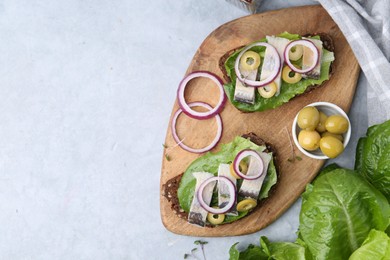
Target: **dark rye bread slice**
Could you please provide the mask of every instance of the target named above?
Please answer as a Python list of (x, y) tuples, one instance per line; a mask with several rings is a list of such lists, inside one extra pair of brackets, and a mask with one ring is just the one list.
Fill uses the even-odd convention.
[[(164, 184), (162, 188), (163, 192), (162, 194), (168, 201), (171, 205), (171, 209), (174, 211), (177, 216), (186, 220), (188, 219), (188, 213), (183, 210), (180, 206), (179, 200), (177, 194), (178, 189), (180, 185), (180, 181), (184, 173), (181, 174), (169, 180)], [(260, 146), (264, 146), (267, 148), (263, 151), (268, 153), (271, 152), (273, 153), (273, 157), (278, 177), (279, 179), (279, 173), (277, 165), (277, 158), (275, 149), (270, 145), (272, 144), (267, 143), (262, 139), (252, 132), (247, 134), (242, 135), (243, 138), (248, 139), (252, 142)], [(274, 185), (269, 192), (269, 196), (272, 194), (276, 185)], [(256, 208), (261, 206), (263, 199), (257, 206)]]
[[(335, 51), (334, 44), (332, 38), (328, 34), (324, 33), (316, 33), (312, 34), (307, 34), (303, 36), (306, 37), (319, 36), (321, 40), (323, 43), (323, 47), (327, 50), (333, 52)], [(223, 73), (223, 77), (226, 82), (230, 82), (230, 79), (225, 68), (225, 63), (226, 61), (233, 53), (242, 48), (246, 46), (240, 46), (236, 48), (229, 51), (220, 58), (219, 62), (219, 66), (221, 70)], [(309, 86), (306, 90), (302, 95), (306, 94), (319, 87), (324, 84), (320, 84), (322, 85), (315, 85)], [(329, 76), (331, 76), (334, 70), (334, 64), (332, 61), (329, 72)], [(299, 96), (301, 95), (296, 95)]]

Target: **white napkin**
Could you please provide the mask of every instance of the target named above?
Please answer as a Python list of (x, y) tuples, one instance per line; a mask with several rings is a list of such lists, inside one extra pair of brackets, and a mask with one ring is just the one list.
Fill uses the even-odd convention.
[(351, 47), (369, 83), (367, 89), (367, 97), (368, 121), (369, 125), (380, 123), (390, 119), (390, 17), (390, 0), (318, 0), (337, 24), (345, 36)]

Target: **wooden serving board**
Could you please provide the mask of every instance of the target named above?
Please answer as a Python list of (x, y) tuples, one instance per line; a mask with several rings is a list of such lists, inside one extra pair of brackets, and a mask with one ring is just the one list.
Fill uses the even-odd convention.
[[(280, 176), (272, 195), (258, 208), (248, 216), (233, 223), (212, 228), (203, 228), (192, 225), (180, 218), (171, 210), (170, 205), (166, 198), (162, 196), (162, 185), (172, 178), (184, 172), (191, 162), (202, 155), (189, 153), (175, 145), (170, 128), (168, 128), (165, 143), (169, 149), (164, 149), (160, 187), (161, 191), (160, 202), (162, 222), (166, 228), (172, 232), (184, 235), (213, 237), (218, 236), (232, 236), (253, 233), (267, 226), (280, 216), (301, 194), (304, 190), (306, 185), (314, 179), (325, 161), (308, 158), (294, 146), (296, 155), (301, 157), (302, 161), (289, 162), (288, 160), (292, 155), (289, 138), (294, 117), (301, 108), (310, 103), (320, 101), (326, 101), (334, 103), (348, 112), (352, 102), (360, 69), (356, 59), (345, 38), (338, 27), (324, 9), (318, 5), (285, 9), (252, 15), (229, 22), (219, 27), (207, 37), (197, 51), (186, 73), (198, 70), (204, 70), (212, 72), (223, 78), (223, 74), (218, 65), (220, 58), (229, 51), (240, 46), (245, 45), (269, 35), (275, 35), (285, 31), (302, 35), (321, 32), (329, 34), (334, 39), (335, 53), (334, 72), (331, 79), (315, 90), (302, 96), (297, 97), (277, 109), (253, 113), (243, 113), (239, 111), (228, 102), (221, 114), (224, 126), (222, 139), (213, 151), (218, 151), (221, 144), (231, 142), (235, 137), (246, 133), (253, 132), (275, 147), (277, 154), (277, 163)], [(213, 119), (207, 120), (193, 120), (181, 115), (177, 127), (180, 137), (185, 137), (185, 143), (195, 146), (202, 147), (209, 143), (215, 136), (216, 125)], [(196, 101), (204, 101), (214, 105), (218, 102), (218, 90), (210, 80), (196, 79), (190, 82), (185, 94), (187, 102)], [(170, 118), (179, 107), (176, 101)], [(165, 154), (169, 154), (170, 161), (165, 158)]]

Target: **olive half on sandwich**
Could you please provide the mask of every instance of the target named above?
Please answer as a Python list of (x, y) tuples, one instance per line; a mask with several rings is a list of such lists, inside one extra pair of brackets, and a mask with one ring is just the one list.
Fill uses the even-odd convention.
[(333, 43), (331, 37), (326, 34), (317, 34), (302, 36), (285, 32), (275, 36), (267, 36), (261, 40), (248, 45), (231, 51), (223, 56), (220, 61), (220, 67), (224, 74), (224, 77), (227, 82), (224, 86), (225, 92), (231, 103), (238, 109), (245, 112), (249, 112), (262, 111), (278, 107), (287, 102), (294, 97), (309, 92), (314, 88), (321, 85), (330, 78), (331, 72), (331, 65), (335, 59)]
[(260, 138), (252, 133), (237, 137), (230, 143), (224, 144), (219, 152), (206, 154), (192, 162), (188, 167), (185, 172), (170, 180), (163, 185), (163, 196), (171, 203), (171, 207), (179, 217), (184, 218), (191, 224), (197, 225), (202, 227), (220, 225), (230, 223), (240, 219), (244, 217), (260, 207), (261, 201), (269, 196), (272, 188), (276, 183), (278, 178), (275, 163), (275, 152), (271, 146), (267, 144)]

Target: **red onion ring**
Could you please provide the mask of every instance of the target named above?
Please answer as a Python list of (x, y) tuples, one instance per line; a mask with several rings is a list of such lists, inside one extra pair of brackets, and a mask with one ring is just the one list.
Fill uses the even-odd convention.
[[(202, 208), (206, 210), (208, 212), (214, 214), (223, 214), (229, 211), (233, 206), (236, 200), (236, 190), (235, 186), (228, 178), (221, 176), (218, 177), (216, 176), (208, 179), (203, 182), (200, 186), (197, 193), (197, 197), (200, 204)], [(225, 207), (221, 208), (214, 208), (210, 207), (207, 203), (206, 204), (203, 198), (203, 192), (205, 188), (209, 183), (214, 181), (224, 181), (228, 187), (230, 196), (230, 199), (228, 203)]]
[[(269, 84), (269, 83), (273, 82), (278, 75), (280, 71), (281, 63), (279, 55), (276, 49), (271, 45), (267, 43), (263, 42), (258, 42), (250, 45), (243, 49), (239, 54), (236, 60), (235, 65), (235, 71), (237, 78), (238, 79), (244, 84), (254, 87), (262, 87)], [(278, 57), (274, 59), (276, 63), (275, 65), (275, 69), (271, 75), (265, 79), (260, 81), (252, 80), (247, 79), (243, 78), (239, 68), (239, 63), (242, 56), (245, 52), (255, 46), (263, 46), (271, 49), (273, 56)]]
[[(317, 65), (319, 61), (319, 52), (314, 43), (308, 40), (302, 39), (304, 40), (296, 40), (289, 43), (286, 47), (284, 52), (284, 56), (286, 64), (295, 72), (302, 74), (309, 72), (314, 69)], [(290, 62), (289, 57), (289, 52), (295, 45), (302, 45), (312, 50), (315, 56), (315, 62), (309, 68), (305, 69), (300, 69), (296, 67)]]
[[(196, 153), (203, 153), (208, 151), (214, 148), (219, 141), (222, 135), (223, 126), (221, 117), (217, 114), (215, 117), (217, 124), (218, 130), (217, 128), (217, 133), (213, 141), (207, 146), (203, 148), (195, 149), (197, 148), (192, 148), (184, 144), (180, 139), (176, 131), (176, 125), (178, 116), (184, 111), (180, 107), (175, 113), (172, 120), (171, 127), (172, 134), (175, 141), (180, 147), (189, 152)], [(211, 110), (212, 108), (209, 104), (202, 102), (194, 102), (187, 105), (190, 107), (199, 106)]]
[[(224, 106), (226, 102), (226, 96), (223, 87), (223, 83), (221, 79), (213, 73), (206, 71), (196, 71), (189, 74), (180, 82), (179, 87), (177, 93), (178, 103), (183, 112), (187, 115), (192, 118), (199, 119), (206, 119), (210, 118), (214, 116), (220, 112)], [(220, 94), (220, 98), (218, 104), (213, 108), (206, 112), (198, 112), (192, 109), (186, 101), (184, 95), (185, 89), (189, 81), (198, 77), (203, 77), (208, 78), (215, 82), (219, 88)]]
[[(254, 150), (247, 149), (240, 151), (235, 158), (233, 162), (233, 167), (236, 174), (243, 179), (249, 180), (253, 180), (257, 179), (262, 175), (264, 168), (264, 163), (262, 159), (258, 153)], [(239, 164), (246, 156), (252, 156), (252, 158), (254, 158), (259, 161), (260, 165), (260, 169), (258, 174), (249, 176), (242, 173), (239, 169)]]

